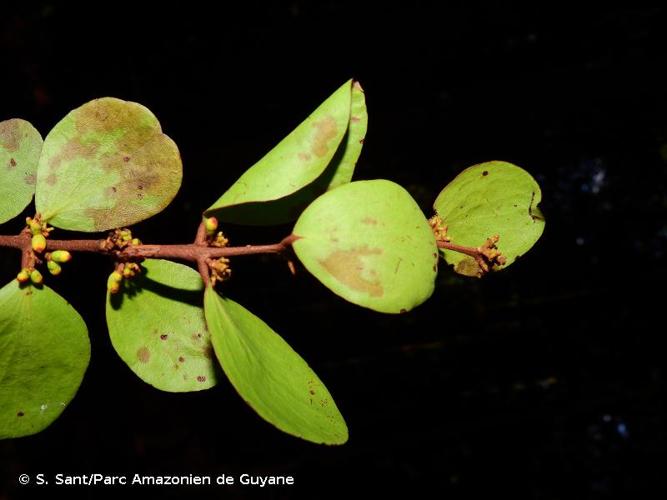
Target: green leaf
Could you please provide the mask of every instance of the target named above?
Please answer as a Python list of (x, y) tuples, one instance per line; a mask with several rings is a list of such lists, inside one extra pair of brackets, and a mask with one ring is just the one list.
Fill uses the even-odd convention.
[(27, 121), (20, 119), (12, 119), (0, 122), (0, 224), (5, 222), (20, 214), (31, 201), (35, 191), (36, 171), (43, 143), (41, 136), (37, 130)]
[(52, 129), (45, 140), (37, 174), (36, 205), (37, 211), (54, 226), (65, 229), (92, 232), (127, 226), (150, 217), (162, 211), (172, 200), (180, 187), (182, 172), (181, 160), (176, 144), (163, 133), (156, 117), (143, 105), (114, 98), (101, 98), (89, 102), (71, 112)]
[(112, 344), (119, 355), (134, 373), (147, 383), (161, 390), (171, 392), (186, 392), (207, 389), (216, 384), (216, 366), (209, 334), (206, 327), (202, 305), (203, 283), (199, 274), (188, 266), (163, 260), (150, 260), (143, 263), (144, 273), (132, 279), (119, 294), (108, 294), (106, 310), (107, 324)]
[(299, 239), (293, 243), (294, 250), (305, 267), (327, 287), (350, 302), (382, 312), (391, 313), (406, 312), (425, 301), (433, 293), (438, 256), (435, 238), (427, 221), (413, 198), (401, 186), (386, 180), (352, 182), (326, 193), (313, 202), (303, 213), (295, 225), (294, 233)]
[[(538, 207), (541, 197), (540, 187), (530, 174), (521, 168), (510, 163), (499, 161), (492, 161), (468, 167), (441, 191), (434, 204), (435, 210), (447, 227), (447, 233), (453, 243), (464, 246), (479, 247), (490, 237), (498, 235), (500, 238), (497, 244), (498, 249), (507, 260), (503, 269), (529, 250), (540, 237), (544, 229), (545, 221)], [(479, 268), (473, 258), (450, 250), (443, 250), (444, 258), (458, 273), (470, 276), (478, 276)], [(494, 270), (500, 269), (494, 266)]]
[(12, 281), (0, 290), (0, 439), (30, 435), (43, 430), (59, 416), (78, 390), (90, 359), (90, 345), (85, 323), (76, 311), (58, 294), (46, 286), (39, 288), (31, 286), (20, 287), (17, 281)]
[(207, 287), (204, 300), (206, 320), (211, 333), (214, 349), (225, 373), (241, 397), (263, 418), (284, 432), (316, 443), (329, 444), (344, 444), (348, 437), (347, 426), (328, 390), (303, 359), (277, 334), (263, 321), (234, 301), (219, 296), (212, 288)]
[(309, 203), (326, 190), (350, 181), (361, 151), (367, 127), (367, 117), (364, 93), (360, 85), (350, 80), (343, 85), (303, 122), (272, 150), (247, 171), (204, 213), (208, 216), (214, 215), (224, 221), (243, 224), (264, 225), (278, 224), (294, 220)]
[(331, 189), (350, 182), (353, 176), (355, 168), (363, 147), (368, 125), (368, 118), (364, 92), (359, 82), (354, 81), (352, 86), (350, 120), (346, 136), (327, 170), (331, 170), (331, 174), (322, 176), (322, 183), (316, 182), (326, 189), (321, 189), (316, 195), (306, 200), (305, 206), (327, 189)]

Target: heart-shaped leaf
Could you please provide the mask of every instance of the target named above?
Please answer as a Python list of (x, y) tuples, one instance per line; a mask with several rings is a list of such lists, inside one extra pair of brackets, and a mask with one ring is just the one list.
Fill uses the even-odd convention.
[(221, 297), (209, 286), (205, 293), (205, 313), (215, 352), (225, 373), (241, 397), (263, 418), (284, 432), (316, 443), (329, 444), (343, 444), (348, 438), (347, 426), (328, 390), (303, 359), (277, 334), (267, 324), (240, 305), (229, 299)]
[(20, 214), (31, 201), (35, 191), (36, 171), (43, 143), (40, 133), (28, 122), (21, 119), (11, 119), (0, 122), (0, 224), (5, 222)]
[(292, 246), (304, 266), (327, 287), (350, 302), (382, 312), (393, 313), (405, 312), (424, 302), (433, 293), (438, 256), (435, 238), (429, 224), (415, 201), (401, 186), (386, 180), (356, 181), (323, 194), (305, 210), (295, 225), (294, 234), (298, 238)]
[(52, 129), (45, 140), (37, 174), (36, 207), (38, 212), (53, 225), (64, 229), (93, 232), (131, 225), (159, 213), (172, 201), (180, 186), (183, 171), (177, 145), (163, 133), (156, 117), (143, 105), (114, 98), (101, 98), (89, 102), (71, 112)]
[(46, 286), (39, 288), (30, 286), (20, 287), (17, 281), (12, 281), (0, 290), (0, 438), (18, 437), (34, 434), (44, 429), (58, 417), (77, 392), (90, 359), (90, 345), (85, 323), (76, 311), (58, 294)]
[[(435, 211), (447, 227), (447, 234), (453, 243), (464, 246), (477, 247), (483, 245), (488, 238), (498, 235), (497, 248), (506, 259), (506, 265), (500, 268), (493, 266), (494, 270), (503, 269), (529, 250), (540, 237), (544, 229), (545, 221), (538, 207), (541, 197), (540, 187), (530, 174), (518, 166), (503, 161), (491, 161), (470, 167), (463, 171), (441, 191), (434, 204)], [(470, 276), (479, 276), (479, 267), (473, 258), (450, 250), (442, 250), (446, 261), (453, 266), (458, 273)]]
[(359, 83), (351, 80), (343, 85), (282, 141), (240, 177), (204, 214), (229, 222), (256, 225), (279, 224), (293, 220), (314, 199), (326, 190), (350, 181), (361, 151), (367, 127), (367, 117), (364, 93)]
[(112, 344), (119, 355), (134, 373), (147, 383), (163, 391), (176, 392), (198, 391), (212, 387), (216, 382), (216, 365), (203, 311), (203, 283), (199, 274), (188, 266), (168, 261), (151, 259), (142, 264), (145, 273), (132, 279), (122, 292), (108, 296), (106, 311), (107, 323)]

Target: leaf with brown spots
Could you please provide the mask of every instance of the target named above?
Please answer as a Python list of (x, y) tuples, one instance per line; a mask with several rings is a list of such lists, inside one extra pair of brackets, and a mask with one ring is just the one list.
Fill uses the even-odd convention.
[(77, 312), (56, 292), (47, 287), (21, 286), (14, 280), (0, 290), (0, 439), (31, 435), (41, 431), (57, 419), (75, 395), (81, 383), (90, 359), (90, 346), (86, 325)]
[(0, 122), (0, 224), (5, 222), (20, 214), (31, 201), (35, 191), (35, 177), (43, 143), (41, 136), (37, 130), (27, 121), (20, 119), (12, 119)]
[(182, 175), (181, 158), (176, 144), (163, 133), (156, 117), (143, 105), (114, 98), (101, 98), (89, 102), (71, 112), (53, 128), (46, 137), (37, 172), (36, 203), (37, 211), (54, 226), (66, 229), (93, 232), (131, 225), (159, 213), (171, 202), (180, 187)]
[(362, 148), (367, 126), (367, 116), (364, 94), (359, 83), (350, 80), (342, 86), (270, 152), (249, 169), (204, 213), (208, 216), (216, 215), (220, 220), (238, 223), (260, 225), (278, 224), (294, 220), (311, 201), (327, 190), (350, 181)]
[(307, 269), (327, 287), (350, 302), (382, 312), (399, 313), (407, 311), (422, 303), (432, 294), (437, 270), (437, 249), (434, 235), (426, 219), (414, 200), (401, 186), (386, 180), (352, 182), (326, 193), (313, 202), (298, 219), (293, 232), (298, 239), (292, 244), (296, 254)]
[[(447, 236), (454, 244), (476, 248), (482, 246), (490, 237), (498, 235), (497, 248), (506, 260), (502, 267), (492, 266), (493, 271), (504, 269), (529, 250), (540, 237), (544, 229), (545, 221), (538, 207), (541, 197), (540, 186), (530, 174), (518, 166), (503, 161), (492, 161), (468, 167), (441, 191), (434, 204), (435, 211), (447, 228)], [(480, 276), (480, 268), (474, 259), (461, 253), (441, 248), (444, 258), (460, 274), (473, 277)]]
[(346, 443), (348, 437), (348, 430), (345, 422), (327, 388), (303, 359), (275, 332), (259, 318), (239, 304), (217, 294), (215, 290), (208, 286), (204, 299), (206, 319), (211, 335), (215, 353), (226, 375), (241, 397), (263, 418), (284, 432), (317, 443), (334, 445)]
[(108, 329), (113, 346), (119, 355), (132, 371), (145, 382), (163, 391), (174, 392), (198, 391), (209, 388), (216, 384), (216, 364), (211, 358), (211, 347), (210, 337), (205, 323), (202, 302), (203, 283), (199, 274), (188, 266), (163, 260), (149, 260), (142, 263), (143, 273), (133, 279), (129, 287), (116, 294), (108, 296), (106, 312)]

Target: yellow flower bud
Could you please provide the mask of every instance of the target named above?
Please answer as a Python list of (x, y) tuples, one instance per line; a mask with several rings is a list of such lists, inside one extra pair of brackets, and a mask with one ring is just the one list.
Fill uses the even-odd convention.
[(33, 235), (41, 234), (42, 230), (42, 228), (41, 224), (34, 220), (30, 219), (28, 221), (28, 226), (30, 230)]
[(19, 283), (25, 283), (29, 281), (30, 279), (30, 275), (29, 270), (25, 269), (22, 269), (18, 274), (16, 278)]
[(122, 274), (117, 271), (113, 271), (110, 275), (108, 279), (107, 284), (108, 291), (112, 294), (118, 293), (120, 290), (120, 286), (123, 278)]
[(30, 279), (33, 283), (38, 285), (42, 283), (43, 281), (43, 277), (41, 273), (36, 269), (35, 269), (30, 272)]
[(31, 242), (32, 248), (35, 252), (39, 253), (43, 252), (46, 248), (46, 238), (40, 233), (38, 234), (33, 235)]
[(50, 258), (53, 262), (60, 263), (64, 263), (69, 262), (72, 258), (72, 257), (71, 253), (65, 250), (56, 250), (50, 254)]
[(52, 275), (56, 276), (60, 274), (62, 270), (61, 266), (56, 262), (52, 260), (51, 260), (47, 262), (47, 267), (49, 271)]
[(207, 235), (211, 236), (214, 234), (218, 227), (218, 221), (216, 217), (209, 217), (211, 218), (204, 217), (204, 220), (203, 220)]

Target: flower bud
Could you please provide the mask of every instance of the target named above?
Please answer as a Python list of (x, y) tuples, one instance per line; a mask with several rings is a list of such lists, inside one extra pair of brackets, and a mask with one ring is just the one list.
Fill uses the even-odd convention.
[(64, 250), (56, 250), (50, 254), (51, 261), (58, 263), (65, 263), (69, 262), (72, 258), (71, 252)]
[(34, 235), (41, 234), (42, 228), (41, 224), (38, 222), (30, 218), (27, 218), (26, 221), (30, 230), (33, 236)]
[(121, 283), (123, 278), (122, 274), (117, 271), (113, 271), (110, 275), (107, 282), (107, 286), (108, 290), (111, 294), (115, 294), (119, 292)]
[(30, 274), (28, 269), (22, 269), (18, 274), (16, 278), (19, 283), (25, 283), (29, 281), (30, 279)]
[(211, 218), (204, 217), (204, 225), (207, 235), (211, 236), (214, 234), (218, 227), (218, 221), (216, 217), (209, 217)]
[(34, 234), (31, 241), (32, 249), (38, 253), (42, 253), (46, 248), (46, 238), (40, 233), (38, 234)]
[(39, 270), (35, 269), (30, 272), (30, 279), (33, 283), (38, 285), (43, 283), (43, 277)]
[(52, 260), (51, 260), (47, 262), (47, 267), (49, 271), (52, 275), (56, 276), (60, 274), (62, 270), (61, 266), (56, 262)]

